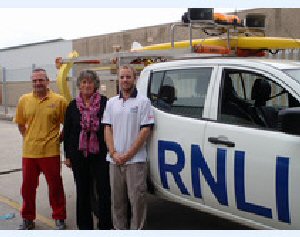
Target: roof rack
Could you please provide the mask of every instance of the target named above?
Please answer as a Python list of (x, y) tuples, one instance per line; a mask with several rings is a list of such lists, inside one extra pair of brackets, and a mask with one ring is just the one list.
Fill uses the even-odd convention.
[[(182, 22), (172, 24), (171, 29), (170, 50), (133, 50), (129, 52), (121, 52), (119, 46), (114, 47), (114, 53), (104, 54), (91, 57), (78, 57), (78, 54), (74, 57), (66, 59), (58, 58), (56, 60), (56, 65), (58, 69), (63, 63), (84, 64), (101, 64), (105, 68), (117, 64), (117, 68), (121, 64), (143, 64), (144, 66), (154, 62), (162, 62), (170, 60), (196, 58), (218, 57), (227, 55), (229, 57), (240, 55), (244, 57), (247, 53), (251, 56), (262, 56), (257, 54), (257, 51), (247, 51), (239, 52), (237, 46), (232, 47), (232, 38), (242, 34), (247, 35), (260, 34), (264, 36), (264, 27), (255, 27), (254, 21), (255, 17), (252, 14), (249, 20), (251, 27), (244, 26), (242, 21), (236, 15), (229, 15), (230, 17), (224, 14), (216, 13), (214, 15), (212, 8), (189, 8), (187, 12), (182, 16)], [(201, 39), (200, 43), (194, 44), (193, 33), (193, 29), (197, 29), (203, 32), (205, 36), (217, 35), (224, 38), (224, 36), (227, 43), (225, 46), (211, 46), (203, 45), (201, 40), (205, 42), (206, 38)], [(178, 27), (189, 27), (189, 47), (181, 48), (175, 48), (175, 29)], [(264, 18), (259, 14), (260, 20), (264, 20)], [(259, 26), (264, 26), (264, 22), (258, 25)]]
[[(213, 8), (188, 8), (188, 11), (183, 14), (181, 22), (173, 23), (171, 26), (171, 36), (170, 40), (172, 48), (175, 48), (175, 29), (178, 27), (188, 27), (189, 31), (189, 43), (190, 53), (194, 52), (193, 43), (193, 29), (197, 29), (204, 33), (204, 36), (225, 36), (227, 39), (227, 48), (230, 49), (232, 48), (230, 42), (232, 36), (244, 35), (245, 36), (255, 36), (253, 35), (265, 36), (265, 15), (261, 14), (248, 14), (244, 20), (240, 20), (237, 15), (228, 15), (220, 13), (214, 13)], [(237, 50), (237, 47), (235, 47), (235, 54)]]

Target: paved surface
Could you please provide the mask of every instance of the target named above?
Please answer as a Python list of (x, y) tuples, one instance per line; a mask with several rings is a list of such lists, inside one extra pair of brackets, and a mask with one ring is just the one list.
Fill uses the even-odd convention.
[[(21, 221), (19, 213), (20, 206), (22, 202), (20, 195), (21, 178), (21, 149), (22, 141), (16, 125), (10, 121), (0, 119), (0, 230), (16, 230)], [(201, 230), (226, 229), (228, 230), (247, 229), (247, 227), (200, 212), (193, 209), (160, 199), (152, 195), (148, 195), (148, 213), (146, 230)], [(54, 229), (54, 224), (51, 218), (51, 211), (48, 199), (48, 192), (46, 183), (43, 174), (40, 177), (40, 184), (37, 193), (37, 214), (36, 229), (41, 230), (49, 230)], [(62, 173), (67, 202), (67, 229), (76, 230), (75, 209), (75, 187), (71, 170), (62, 165)], [(11, 219), (3, 220), (8, 215), (15, 215)]]
[[(22, 141), (18, 131), (17, 127), (12, 121), (0, 120), (0, 229), (16, 229), (21, 221), (19, 213), (20, 206), (22, 202), (20, 194), (20, 190), (22, 178), (21, 167), (21, 153)], [(48, 196), (48, 192), (46, 182), (44, 176), (40, 174), (40, 181), (37, 193), (37, 216), (36, 229), (54, 229), (54, 224), (51, 218), (51, 211)], [(67, 215), (72, 218), (68, 218), (68, 229), (76, 229), (75, 216), (75, 189), (72, 172), (63, 165), (62, 168), (62, 173), (63, 179), (67, 202)], [(12, 213), (16, 214), (14, 218), (6, 220), (2, 220), (7, 215)]]
[(5, 107), (0, 105), (0, 119), (2, 120), (6, 120), (11, 121), (13, 119), (15, 112), (15, 107)]

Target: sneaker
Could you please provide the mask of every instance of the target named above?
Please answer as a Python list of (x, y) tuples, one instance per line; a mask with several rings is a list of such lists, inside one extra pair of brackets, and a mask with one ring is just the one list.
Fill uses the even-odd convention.
[(35, 228), (35, 223), (31, 220), (23, 219), (23, 221), (21, 225), (19, 226), (19, 230), (31, 230)]
[(55, 220), (56, 229), (58, 230), (62, 230), (66, 229), (66, 227), (65, 220)]

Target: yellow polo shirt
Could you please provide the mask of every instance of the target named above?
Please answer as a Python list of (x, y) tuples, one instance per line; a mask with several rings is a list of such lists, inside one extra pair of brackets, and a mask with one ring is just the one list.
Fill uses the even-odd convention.
[(27, 127), (23, 142), (23, 157), (30, 158), (37, 158), (50, 157), (60, 155), (60, 145), (59, 141), (60, 125), (64, 120), (64, 116), (67, 105), (66, 100), (61, 96), (55, 93), (50, 90), (45, 98), (41, 100), (32, 93), (24, 94), (20, 99), (16, 111), (15, 122), (20, 125), (24, 125)]

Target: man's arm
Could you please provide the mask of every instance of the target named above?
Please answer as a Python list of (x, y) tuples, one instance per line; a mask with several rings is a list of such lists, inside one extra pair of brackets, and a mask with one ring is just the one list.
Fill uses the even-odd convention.
[(115, 150), (113, 136), (113, 128), (109, 125), (105, 125), (104, 136), (105, 136), (105, 140), (108, 150), (109, 153), (111, 158), (117, 163), (115, 164), (120, 164), (120, 154)]
[(149, 126), (145, 127), (142, 127), (139, 133), (137, 138), (132, 145), (128, 151), (123, 155), (121, 159), (123, 164), (133, 158), (146, 141), (149, 136), (151, 132), (151, 127)]
[(108, 151), (111, 157), (112, 157), (114, 152), (116, 152), (114, 146), (113, 136), (112, 127), (109, 125), (105, 125), (104, 133), (106, 145), (107, 145)]
[(27, 128), (26, 123), (27, 123), (24, 114), (24, 110), (25, 106), (24, 104), (25, 98), (23, 95), (19, 100), (16, 108), (16, 112), (15, 116), (14, 121), (17, 125), (20, 133), (23, 137), (25, 137)]
[(26, 133), (26, 125), (22, 125), (18, 124), (18, 128), (21, 135), (24, 137)]

